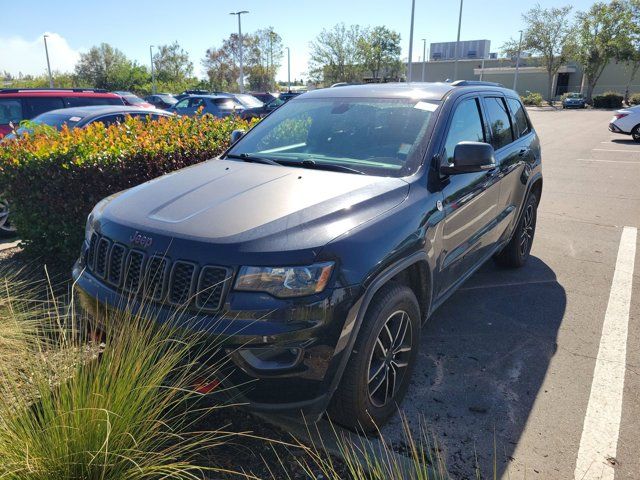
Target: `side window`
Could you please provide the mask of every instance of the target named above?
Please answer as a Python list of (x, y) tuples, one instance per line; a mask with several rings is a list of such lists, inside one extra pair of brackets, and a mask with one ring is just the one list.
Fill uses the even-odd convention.
[(189, 104), (189, 108), (197, 109), (205, 106), (205, 103), (203, 99), (199, 98), (191, 98)]
[(107, 127), (113, 124), (118, 123), (123, 123), (124, 121), (124, 116), (120, 114), (112, 114), (114, 115), (109, 115), (101, 117), (89, 123), (103, 123), (105, 127)]
[(4, 99), (0, 98), (0, 125), (5, 125), (13, 122), (16, 127), (19, 122), (23, 120), (23, 113), (22, 104), (20, 99), (16, 99), (6, 98)]
[(66, 97), (64, 100), (67, 107), (96, 106), (103, 105), (122, 105), (120, 99), (105, 97), (92, 97), (84, 96), (82, 97)]
[(459, 142), (468, 141), (485, 142), (484, 131), (478, 101), (475, 97), (463, 101), (457, 106), (452, 118), (445, 144), (445, 157), (448, 163), (452, 163), (455, 147)]
[(40, 114), (53, 110), (64, 108), (64, 104), (62, 98), (48, 97), (33, 97), (29, 98), (25, 98), (24, 101), (26, 112), (25, 118), (31, 119)]
[(507, 98), (507, 102), (511, 110), (515, 120), (515, 133), (520, 137), (525, 135), (530, 132), (530, 128), (524, 108), (520, 101), (516, 99), (511, 98)]
[(176, 109), (183, 109), (188, 107), (189, 103), (189, 99), (187, 98), (178, 102), (175, 106)]
[(513, 142), (513, 136), (509, 112), (503, 98), (499, 97), (485, 97), (485, 103), (489, 124), (492, 135), (492, 144), (495, 150), (497, 150)]

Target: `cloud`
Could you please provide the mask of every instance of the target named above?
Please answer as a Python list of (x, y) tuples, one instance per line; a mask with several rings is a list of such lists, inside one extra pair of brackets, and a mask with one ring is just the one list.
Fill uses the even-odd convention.
[(19, 36), (7, 37), (0, 37), (0, 73), (7, 71), (15, 76), (19, 73), (36, 75), (46, 73), (47, 69), (43, 38), (44, 34), (48, 35), (47, 42), (52, 71), (71, 72), (79, 58), (80, 51), (72, 48), (64, 37), (56, 33), (46, 32), (32, 40), (25, 39)]

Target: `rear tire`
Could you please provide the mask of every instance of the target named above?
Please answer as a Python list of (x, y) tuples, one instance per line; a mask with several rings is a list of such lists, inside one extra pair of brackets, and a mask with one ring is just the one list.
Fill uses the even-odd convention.
[(420, 325), (420, 311), (416, 297), (411, 289), (404, 285), (392, 283), (383, 287), (375, 296), (368, 308), (349, 360), (339, 386), (332, 399), (328, 412), (332, 420), (350, 429), (367, 433), (373, 433), (387, 421), (396, 411), (408, 388), (419, 345)]
[(631, 133), (631, 135), (634, 141), (640, 143), (640, 125), (636, 125), (638, 126), (635, 126)]
[(524, 266), (529, 257), (534, 237), (537, 218), (537, 207), (538, 201), (535, 193), (530, 193), (525, 203), (521, 217), (510, 241), (494, 258), (495, 262), (502, 267), (513, 268), (518, 268)]

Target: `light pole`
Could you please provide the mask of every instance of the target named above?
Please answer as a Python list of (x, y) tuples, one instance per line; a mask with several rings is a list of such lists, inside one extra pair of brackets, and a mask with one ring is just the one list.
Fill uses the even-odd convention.
[(287, 45), (286, 50), (287, 48), (287, 58), (288, 82), (288, 91), (291, 92), (290, 72), (290, 49)]
[(423, 44), (423, 59), (422, 72), (421, 81), (424, 82), (425, 82), (426, 59), (426, 39), (422, 38)]
[(51, 70), (49, 57), (48, 50), (47, 41), (48, 35), (45, 34), (43, 37), (44, 37), (45, 52), (46, 56), (48, 72), (49, 80), (49, 86), (50, 88), (54, 88), (53, 80)]
[(516, 90), (518, 77), (520, 60), (521, 52), (521, 48), (523, 31), (521, 29), (520, 32), (520, 37), (518, 45), (518, 50), (515, 69), (513, 88), (514, 92)]
[(414, 20), (415, 4), (415, 0), (412, 0), (410, 33), (409, 44), (408, 70), (407, 75), (407, 82), (411, 82), (412, 74), (412, 70), (413, 48), (413, 42)]
[(457, 38), (455, 48), (454, 71), (453, 79), (454, 81), (458, 79), (458, 69), (459, 49), (461, 29), (461, 23), (463, 7), (463, 0), (460, 0), (460, 4), (459, 19), (458, 25)]
[(241, 15), (250, 13), (248, 11), (239, 11), (235, 12), (231, 12), (230, 15), (236, 15), (238, 19), (238, 28), (239, 50), (239, 64), (240, 70), (239, 83), (239, 87), (240, 93), (244, 93), (244, 84), (243, 61), (243, 43), (241, 25)]
[(156, 89), (155, 72), (153, 58), (153, 53), (152, 51), (153, 45), (150, 45), (149, 49), (150, 51), (150, 62), (151, 66), (152, 82), (152, 94), (156, 95)]

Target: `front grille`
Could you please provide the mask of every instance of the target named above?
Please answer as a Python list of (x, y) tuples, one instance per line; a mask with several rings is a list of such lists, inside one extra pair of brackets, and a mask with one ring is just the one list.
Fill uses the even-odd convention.
[(98, 242), (95, 255), (95, 272), (99, 277), (105, 278), (107, 273), (108, 259), (109, 249), (110, 245), (110, 241), (102, 236)]
[(126, 246), (116, 243), (112, 247), (109, 265), (109, 269), (108, 282), (118, 287), (121, 285), (122, 277), (122, 273), (124, 269), (124, 262), (126, 258)]
[(168, 262), (166, 258), (155, 256), (150, 259), (146, 269), (144, 290), (147, 297), (160, 302), (163, 298), (164, 284), (166, 273), (166, 269)]
[(195, 265), (191, 263), (182, 261), (178, 261), (174, 263), (171, 274), (169, 292), (169, 299), (170, 303), (181, 306), (184, 306), (190, 300), (195, 270)]
[(201, 270), (198, 284), (196, 300), (196, 307), (208, 310), (217, 310), (220, 306), (227, 280), (230, 276), (230, 272), (226, 269), (221, 267), (207, 266)]
[(124, 289), (130, 293), (137, 294), (140, 288), (141, 284), (142, 271), (144, 259), (144, 253), (135, 250), (131, 250), (129, 253), (126, 264), (124, 284)]
[(143, 297), (155, 302), (167, 301), (175, 306), (200, 310), (215, 311), (222, 307), (227, 286), (233, 273), (229, 268), (207, 265), (200, 267), (194, 263), (182, 260), (172, 262), (168, 257), (157, 255), (147, 256), (143, 251), (132, 249), (121, 243), (113, 242), (106, 237), (93, 233), (87, 253), (87, 268), (108, 284), (133, 296)]

